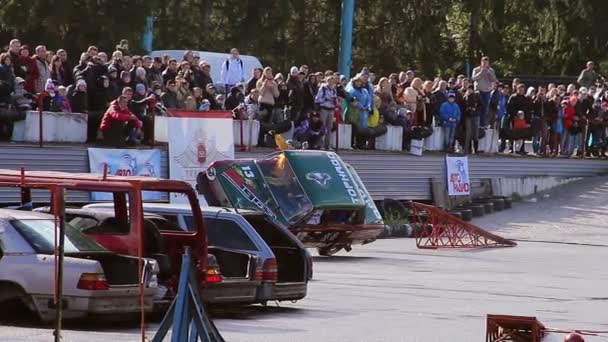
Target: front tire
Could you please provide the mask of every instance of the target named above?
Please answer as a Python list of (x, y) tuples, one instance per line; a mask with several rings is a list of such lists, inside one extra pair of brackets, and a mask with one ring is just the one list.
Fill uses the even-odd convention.
[(331, 256), (335, 254), (340, 251), (343, 247), (342, 245), (329, 245), (331, 246), (321, 247), (317, 249), (319, 255), (324, 256)]

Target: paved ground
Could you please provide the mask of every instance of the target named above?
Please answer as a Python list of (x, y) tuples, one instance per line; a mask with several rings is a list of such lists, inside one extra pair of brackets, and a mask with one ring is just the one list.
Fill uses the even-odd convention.
[[(385, 341), (484, 341), (485, 315), (489, 313), (534, 315), (550, 327), (608, 330), (608, 276), (605, 260), (608, 255), (608, 178), (596, 178), (568, 185), (539, 202), (518, 204), (514, 209), (480, 219), (476, 223), (506, 237), (522, 240), (516, 248), (463, 251), (428, 251), (416, 249), (412, 239), (383, 240), (331, 258), (315, 258), (315, 279), (310, 285), (308, 298), (296, 304), (289, 303), (263, 311), (259, 306), (216, 313), (216, 322), (227, 341), (288, 341), (292, 342)], [(64, 341), (137, 341), (137, 329), (131, 324), (120, 325), (90, 322), (69, 325)], [(50, 330), (26, 324), (22, 319), (1, 321), (0, 341), (48, 341), (52, 339)], [(601, 342), (607, 339), (587, 339)]]

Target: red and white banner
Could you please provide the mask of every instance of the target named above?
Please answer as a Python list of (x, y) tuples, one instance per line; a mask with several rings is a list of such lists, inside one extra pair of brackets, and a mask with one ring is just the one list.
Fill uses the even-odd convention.
[(470, 194), (471, 185), (469, 175), (468, 157), (446, 157), (447, 182), (448, 190), (448, 194), (451, 196), (466, 195)]
[[(207, 169), (211, 163), (220, 160), (234, 159), (234, 145), (233, 122), (231, 112), (229, 117), (214, 117), (193, 115), (193, 116), (168, 117), (168, 132), (170, 179), (187, 181), (194, 187), (199, 173)], [(171, 203), (187, 203), (187, 199), (172, 193)], [(207, 205), (203, 196), (199, 196), (200, 204)], [(214, 112), (186, 112), (206, 114)]]

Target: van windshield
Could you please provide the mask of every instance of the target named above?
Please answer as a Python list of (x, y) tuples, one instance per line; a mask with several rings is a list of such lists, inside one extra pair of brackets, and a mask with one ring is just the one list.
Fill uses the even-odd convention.
[[(14, 227), (38, 254), (54, 254), (55, 232), (55, 224), (53, 220), (43, 219), (12, 220), (11, 222)], [(83, 234), (83, 233), (66, 222), (65, 229), (65, 242), (64, 249), (65, 253), (92, 252), (107, 252), (107, 250), (96, 242)]]

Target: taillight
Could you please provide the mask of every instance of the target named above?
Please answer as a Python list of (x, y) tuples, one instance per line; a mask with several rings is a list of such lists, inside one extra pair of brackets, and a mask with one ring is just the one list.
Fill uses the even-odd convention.
[(77, 288), (85, 290), (109, 290), (109, 284), (106, 279), (104, 274), (92, 273), (83, 273), (80, 278), (77, 285)]
[(221, 273), (216, 257), (214, 255), (208, 254), (208, 266), (206, 274), (206, 282), (209, 283), (215, 283), (222, 282), (223, 279)]
[(276, 259), (272, 258), (268, 259), (263, 263), (262, 278), (263, 281), (277, 281), (278, 277), (277, 264)]
[(222, 277), (221, 272), (217, 269), (213, 267), (209, 267), (206, 274), (206, 282), (209, 283), (215, 283), (220, 282), (222, 281)]

